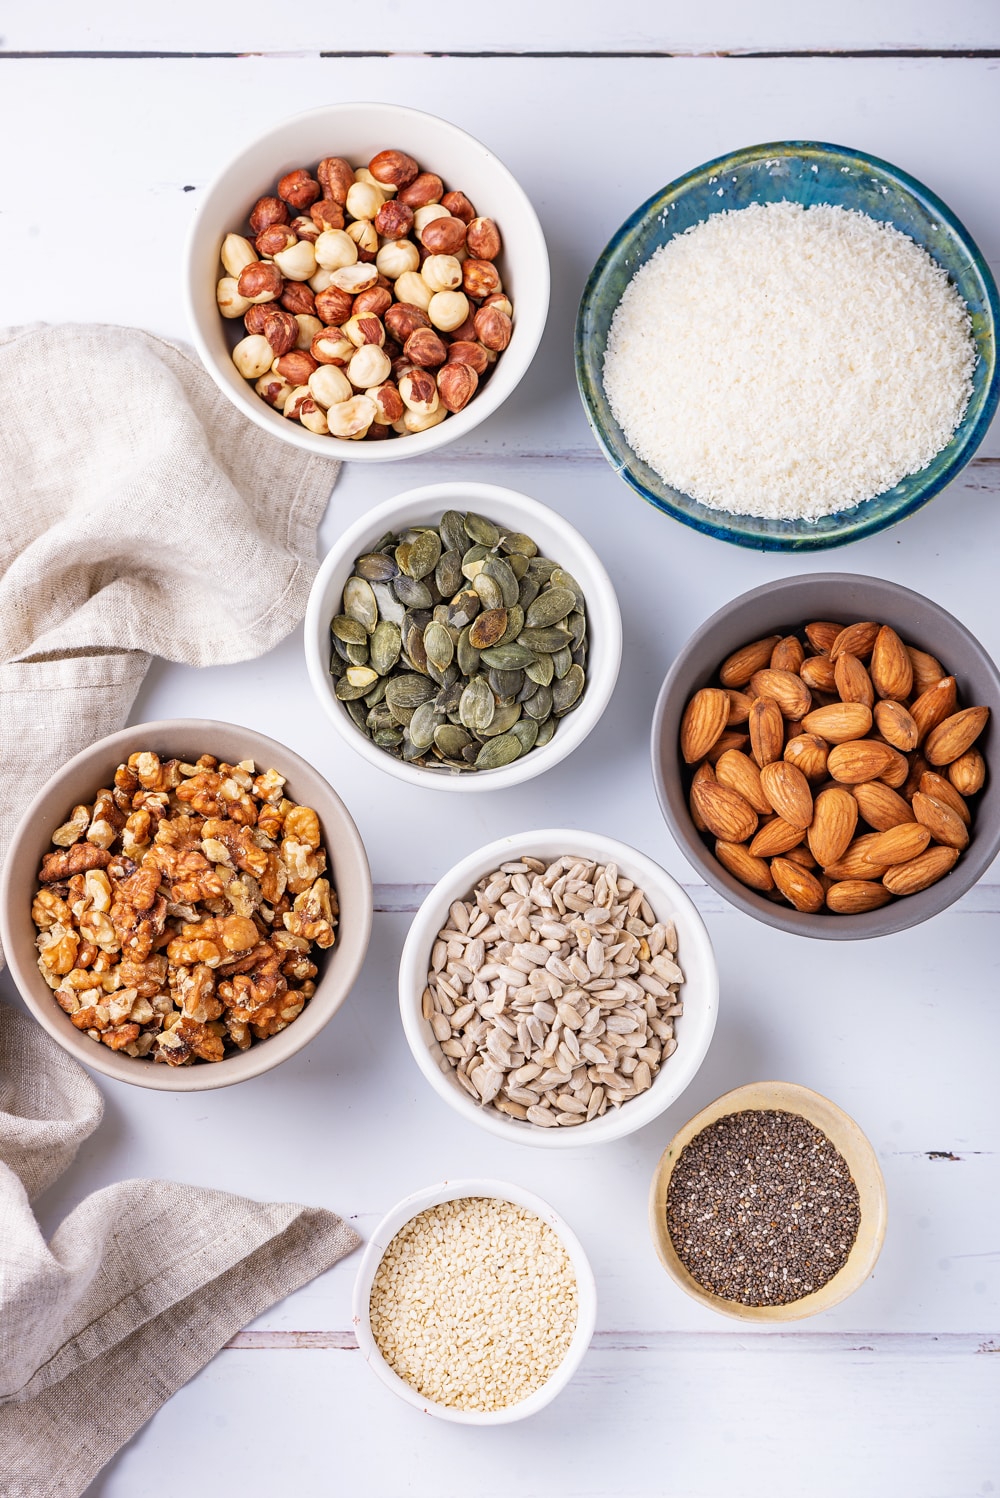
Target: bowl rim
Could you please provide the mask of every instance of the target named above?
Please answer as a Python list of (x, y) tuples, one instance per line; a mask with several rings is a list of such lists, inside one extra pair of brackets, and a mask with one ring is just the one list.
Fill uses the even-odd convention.
[[(709, 1051), (718, 1019), (719, 973), (711, 937), (699, 911), (677, 880), (641, 850), (595, 832), (573, 828), (545, 828), (507, 835), (481, 846), (452, 866), (428, 892), (410, 923), (400, 957), (398, 991), (402, 1027), (415, 1064), (438, 1096), (467, 1121), (510, 1143), (551, 1150), (581, 1149), (614, 1142), (652, 1123), (678, 1100), (695, 1078)], [(694, 977), (688, 957), (680, 953), (686, 984), (697, 983), (699, 1026), (669, 1060), (681, 1059), (675, 1070), (663, 1067), (647, 1091), (612, 1113), (570, 1129), (522, 1128), (518, 1121), (477, 1105), (441, 1071), (422, 1034), (421, 996), (425, 983), (430, 950), (437, 933), (442, 911), (495, 865), (550, 842), (567, 853), (613, 861), (645, 887), (652, 879), (665, 886), (685, 923), (684, 942), (696, 965)]]
[[(307, 452), (334, 461), (382, 463), (420, 457), (464, 437), (490, 417), (512, 394), (530, 367), (543, 336), (550, 302), (551, 273), (548, 249), (539, 218), (524, 188), (503, 161), (474, 135), (443, 117), (398, 103), (367, 99), (341, 101), (316, 107), (276, 121), (248, 142), (215, 174), (200, 197), (187, 234), (183, 260), (183, 299), (193, 343), (205, 371), (234, 407), (269, 434)], [(245, 390), (235, 390), (222, 377), (202, 330), (195, 288), (195, 258), (215, 196), (232, 172), (243, 168), (272, 137), (294, 125), (345, 116), (361, 110), (377, 110), (392, 122), (413, 119), (431, 122), (445, 134), (481, 150), (497, 174), (519, 196), (525, 222), (518, 236), (536, 263), (533, 272), (538, 288), (539, 308), (536, 325), (521, 320), (507, 350), (484, 389), (465, 409), (424, 432), (407, 435), (406, 440), (366, 443), (316, 434), (291, 421), (274, 422), (274, 411), (245, 384)]]
[[(990, 836), (986, 826), (981, 827), (961, 860), (948, 875), (929, 888), (871, 912), (839, 916), (805, 913), (768, 901), (737, 881), (711, 854), (687, 815), (683, 821), (674, 813), (664, 776), (661, 746), (666, 743), (663, 724), (690, 654), (743, 606), (763, 597), (774, 600), (775, 613), (780, 615), (784, 595), (819, 585), (870, 586), (891, 598), (915, 602), (930, 615), (943, 616), (968, 643), (973, 653), (989, 666), (1000, 699), (1000, 671), (972, 632), (943, 606), (901, 584), (859, 573), (799, 573), (747, 590), (718, 609), (692, 633), (676, 655), (661, 685), (652, 719), (650, 745), (654, 786), (661, 813), (679, 848), (711, 887), (742, 912), (787, 933), (821, 939), (846, 940), (869, 939), (910, 929), (949, 907), (978, 882), (1000, 850), (1000, 816)], [(675, 757), (676, 744), (667, 751)]]
[[(874, 1146), (851, 1115), (824, 1095), (801, 1084), (773, 1080), (743, 1084), (707, 1104), (676, 1132), (655, 1166), (648, 1198), (648, 1217), (650, 1232), (660, 1263), (672, 1279), (688, 1295), (712, 1311), (740, 1321), (773, 1324), (803, 1319), (836, 1306), (856, 1291), (873, 1273), (884, 1243), (888, 1217), (888, 1200), (884, 1178)], [(855, 1249), (834, 1276), (816, 1291), (783, 1305), (753, 1307), (726, 1300), (701, 1286), (677, 1257), (666, 1225), (665, 1204), (671, 1176), (684, 1147), (719, 1118), (743, 1111), (797, 1111), (794, 1104), (800, 1104), (802, 1116), (826, 1133), (814, 1114), (828, 1112), (836, 1123), (839, 1133), (849, 1139), (854, 1160), (848, 1159), (841, 1145), (831, 1139), (855, 1176), (859, 1166), (863, 1167), (866, 1183), (855, 1182), (871, 1193), (868, 1221), (869, 1247), (851, 1263)]]
[[(352, 1323), (365, 1362), (388, 1389), (422, 1412), (456, 1424), (492, 1426), (511, 1423), (531, 1416), (551, 1402), (574, 1377), (588, 1349), (596, 1326), (597, 1292), (594, 1274), (580, 1239), (560, 1215), (538, 1195), (516, 1184), (488, 1177), (465, 1177), (445, 1180), (413, 1192), (395, 1204), (381, 1219), (364, 1249), (352, 1291)], [(370, 1293), (375, 1274), (389, 1244), (402, 1227), (421, 1212), (441, 1203), (471, 1197), (489, 1197), (508, 1201), (535, 1213), (557, 1233), (570, 1259), (577, 1281), (577, 1324), (564, 1359), (543, 1386), (523, 1400), (496, 1411), (458, 1410), (428, 1399), (393, 1371), (377, 1346), (370, 1326)]]
[[(694, 167), (657, 191), (629, 215), (608, 241), (587, 278), (578, 308), (574, 331), (576, 383), (588, 424), (610, 466), (638, 495), (663, 513), (705, 535), (751, 549), (778, 552), (810, 552), (842, 546), (887, 529), (914, 514), (956, 478), (969, 463), (985, 437), (1000, 402), (1000, 362), (996, 350), (1000, 318), (1000, 294), (988, 262), (965, 225), (937, 194), (901, 167), (859, 149), (820, 141), (784, 140), (739, 148)], [(983, 285), (991, 326), (992, 367), (978, 411), (960, 446), (940, 474), (889, 516), (872, 516), (838, 532), (810, 535), (808, 531), (771, 534), (758, 533), (727, 524), (726, 515), (747, 525), (760, 517), (740, 517), (699, 504), (700, 514), (679, 510), (672, 502), (650, 492), (628, 459), (621, 457), (602, 428), (587, 375), (584, 324), (597, 286), (628, 236), (646, 219), (699, 181), (758, 159), (811, 156), (850, 157), (892, 180), (941, 219), (964, 248)], [(837, 513), (846, 517), (855, 515), (860, 505)]]
[[(308, 598), (304, 628), (304, 646), (308, 673), (315, 695), (341, 738), (368, 763), (406, 783), (445, 792), (467, 793), (499, 790), (531, 780), (568, 757), (584, 741), (602, 717), (617, 684), (622, 654), (622, 620), (614, 585), (596, 550), (567, 519), (540, 501), (524, 493), (490, 483), (445, 481), (423, 485), (398, 493), (358, 518), (333, 544), (319, 568)], [(328, 635), (323, 598), (334, 572), (357, 553), (357, 548), (387, 529), (386, 523), (402, 510), (426, 502), (429, 513), (449, 508), (448, 500), (482, 501), (488, 515), (491, 504), (514, 510), (527, 528), (534, 521), (554, 530), (563, 539), (570, 555), (583, 558), (592, 574), (593, 584), (586, 589), (589, 649), (586, 688), (578, 707), (564, 717), (549, 743), (500, 768), (464, 774), (413, 766), (378, 748), (362, 734), (332, 691), (328, 666), (319, 642)], [(601, 652), (595, 664), (592, 642), (597, 628)]]
[[(373, 897), (370, 867), (361, 835), (346, 805), (319, 770), (287, 746), (254, 729), (221, 720), (186, 718), (152, 720), (129, 726), (105, 736), (75, 754), (48, 777), (26, 807), (11, 836), (0, 879), (0, 939), (15, 986), (28, 1011), (66, 1053), (86, 1067), (121, 1082), (160, 1092), (191, 1093), (219, 1089), (262, 1075), (300, 1051), (322, 1031), (349, 996), (364, 963), (372, 929)], [(336, 806), (339, 820), (335, 845), (360, 893), (361, 918), (332, 950), (347, 953), (337, 1001), (315, 1004), (316, 994), (287, 1029), (217, 1063), (175, 1068), (129, 1057), (135, 1076), (122, 1069), (120, 1055), (76, 1032), (68, 1035), (60, 1021), (65, 1018), (46, 987), (46, 1004), (34, 986), (37, 976), (21, 964), (13, 921), (20, 882), (15, 872), (20, 846), (54, 790), (68, 776), (100, 757), (109, 759), (126, 749), (134, 753), (136, 738), (191, 729), (193, 737), (223, 729), (247, 734), (263, 749), (272, 749), (293, 780), (300, 773), (320, 779)], [(268, 1060), (268, 1045), (284, 1037), (280, 1052)]]

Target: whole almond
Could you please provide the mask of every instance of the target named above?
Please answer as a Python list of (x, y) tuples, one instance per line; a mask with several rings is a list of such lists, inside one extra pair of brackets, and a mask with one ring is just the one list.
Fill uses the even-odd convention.
[(693, 823), (699, 832), (706, 832), (707, 828), (695, 804), (694, 792), (697, 785), (706, 782), (715, 783), (716, 777), (712, 765), (706, 760), (695, 770), (690, 788), (688, 802)]
[(785, 853), (802, 842), (805, 836), (804, 829), (793, 826), (775, 815), (769, 822), (761, 826), (750, 844), (749, 852), (754, 856), (766, 858)]
[(721, 756), (715, 765), (717, 781), (736, 791), (756, 811), (762, 815), (769, 814), (773, 808), (761, 785), (761, 772), (753, 761), (745, 754), (737, 750), (730, 750)]
[(877, 909), (887, 903), (891, 898), (891, 893), (883, 883), (869, 880), (844, 880), (832, 884), (826, 893), (826, 905), (832, 911), (839, 914), (858, 914)]
[(760, 770), (760, 785), (772, 808), (783, 820), (795, 827), (808, 828), (813, 818), (813, 799), (809, 784), (802, 771), (792, 764), (782, 759), (767, 764)]
[(897, 825), (915, 820), (912, 810), (903, 797), (883, 782), (876, 780), (857, 784), (851, 788), (863, 820), (878, 832), (886, 831)]
[(858, 805), (853, 795), (845, 788), (831, 787), (820, 792), (816, 798), (813, 821), (807, 832), (808, 846), (819, 864), (823, 867), (836, 863), (845, 853), (853, 838), (858, 820)]
[(948, 767), (948, 778), (962, 796), (972, 796), (982, 789), (986, 776), (985, 761), (979, 749), (971, 748), (952, 762)]
[(816, 861), (806, 844), (798, 844), (782, 855), (786, 859), (797, 864), (802, 867), (813, 870), (817, 867)]
[(910, 756), (910, 767), (906, 781), (899, 789), (900, 795), (908, 802), (912, 801), (912, 797), (920, 788), (920, 782), (924, 773), (928, 771), (929, 767), (922, 754), (918, 752)]
[(973, 706), (952, 714), (930, 732), (924, 744), (924, 755), (932, 766), (948, 765), (965, 753), (982, 731), (989, 717), (989, 708), (982, 706)]
[(830, 647), (830, 655), (834, 662), (843, 654), (850, 654), (862, 660), (871, 655), (879, 630), (879, 624), (869, 621), (849, 625), (842, 629)]
[(927, 847), (931, 836), (927, 828), (916, 822), (900, 824), (881, 833), (877, 833), (865, 851), (866, 860), (873, 865), (885, 868), (910, 861), (921, 854)]
[(733, 750), (742, 751), (749, 745), (748, 733), (726, 729), (710, 750), (707, 756), (708, 761), (714, 765), (726, 753)]
[(966, 826), (971, 825), (971, 814), (964, 798), (951, 781), (932, 771), (927, 771), (920, 777), (919, 792), (934, 797), (952, 810)]
[(834, 666), (835, 688), (842, 701), (860, 703), (871, 709), (875, 700), (874, 688), (867, 670), (859, 658), (849, 653), (844, 653), (839, 656)]
[(788, 635), (779, 640), (772, 651), (768, 666), (774, 669), (785, 670), (798, 674), (803, 664), (804, 658), (804, 651), (801, 643), (796, 635)]
[(907, 782), (910, 770), (909, 760), (904, 754), (888, 745), (885, 745), (891, 756), (890, 763), (878, 778), (893, 789), (899, 789)]
[(911, 646), (906, 646), (913, 670), (913, 691), (917, 694), (921, 694), (947, 674), (939, 661), (928, 653)]
[(715, 853), (717, 858), (730, 873), (744, 884), (761, 892), (773, 889), (774, 884), (769, 865), (764, 859), (752, 856), (746, 846), (739, 843), (726, 842), (720, 839), (715, 842)]
[(918, 730), (918, 742), (922, 741), (936, 727), (955, 712), (957, 703), (956, 683), (954, 676), (947, 676), (939, 679), (917, 697), (911, 706), (909, 712)]
[(800, 912), (815, 913), (822, 908), (825, 898), (824, 887), (812, 873), (788, 859), (777, 857), (772, 860), (770, 867), (775, 884), (787, 900)]
[(953, 868), (959, 856), (959, 849), (936, 845), (909, 862), (897, 865), (886, 872), (883, 879), (884, 886), (892, 893), (901, 896), (917, 893), (933, 884)]
[(770, 696), (757, 697), (752, 704), (748, 720), (748, 725), (753, 756), (760, 767), (781, 758), (784, 746), (784, 720), (778, 703)]
[(902, 640), (890, 626), (884, 624), (879, 630), (872, 649), (869, 670), (873, 684), (880, 697), (900, 700), (908, 698), (912, 689), (913, 673), (912, 663)]
[(802, 729), (807, 732), (814, 733), (834, 745), (861, 738), (868, 733), (872, 725), (872, 713), (863, 703), (841, 702), (815, 709), (802, 720)]
[(730, 655), (722, 664), (719, 675), (722, 686), (740, 688), (748, 683), (755, 672), (769, 666), (772, 650), (781, 637), (776, 634), (741, 647)]
[(803, 733), (790, 738), (786, 744), (783, 753), (784, 759), (801, 770), (807, 779), (817, 779), (825, 775), (829, 750), (827, 742), (816, 734), (810, 733)]
[(790, 671), (771, 668), (767, 668), (754, 673), (749, 686), (757, 696), (772, 698), (777, 702), (784, 717), (796, 722), (803, 718), (812, 705), (812, 698), (808, 687), (798, 675)]
[(830, 753), (828, 760), (828, 771), (832, 778), (843, 784), (852, 785), (879, 778), (895, 764), (896, 752), (888, 745), (876, 740), (861, 738), (846, 742), (837, 743)]
[(806, 658), (801, 665), (800, 674), (801, 678), (811, 690), (832, 695), (836, 692), (835, 667), (829, 656), (823, 653)]
[(680, 727), (680, 744), (682, 756), (687, 764), (696, 763), (705, 757), (725, 729), (729, 710), (729, 701), (726, 692), (711, 688), (703, 688), (695, 693), (685, 708)]
[(842, 625), (828, 621), (817, 621), (805, 626), (805, 633), (810, 643), (817, 652), (829, 653), (832, 645), (842, 631)]
[(913, 797), (912, 806), (917, 821), (927, 829), (933, 842), (961, 850), (968, 846), (969, 834), (966, 825), (954, 810), (936, 797), (918, 791)]
[(753, 700), (749, 695), (737, 689), (732, 689), (727, 692), (729, 700), (729, 713), (727, 719), (727, 727), (733, 728), (746, 723)]
[(907, 753), (916, 748), (919, 736), (917, 726), (910, 713), (898, 702), (885, 699), (876, 704), (874, 711), (874, 719), (877, 729), (888, 742), (902, 753)]
[(836, 881), (867, 880), (881, 879), (889, 865), (877, 865), (867, 856), (881, 833), (871, 833), (855, 838), (843, 856), (833, 864), (826, 866), (825, 873)]
[(715, 837), (727, 842), (743, 843), (752, 837), (757, 828), (758, 816), (745, 800), (735, 791), (719, 783), (704, 780), (692, 785), (692, 800), (707, 828)]

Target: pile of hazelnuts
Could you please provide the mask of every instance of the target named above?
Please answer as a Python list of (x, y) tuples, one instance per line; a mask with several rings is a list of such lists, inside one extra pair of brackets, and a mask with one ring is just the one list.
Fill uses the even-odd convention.
[(249, 214), (249, 235), (227, 233), (220, 254), (224, 273), (216, 289), (222, 317), (244, 320), (246, 335), (233, 348), (233, 363), (265, 402), (313, 432), (351, 439), (377, 440), (425, 431), (466, 407), (511, 339), (513, 310), (495, 263), (502, 246), (497, 224), (478, 213), (463, 191), (446, 191), (441, 178), (403, 151), (387, 148), (357, 170), (341, 157), (324, 158), (312, 173), (301, 167), (282, 176), (275, 193), (259, 198)]

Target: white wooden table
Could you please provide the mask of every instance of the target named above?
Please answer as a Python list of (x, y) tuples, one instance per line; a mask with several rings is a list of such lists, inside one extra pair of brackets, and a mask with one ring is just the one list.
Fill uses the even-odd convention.
[[(572, 519), (599, 550), (620, 590), (626, 641), (620, 684), (601, 725), (569, 762), (519, 790), (457, 799), (400, 786), (334, 740), (308, 687), (298, 635), (259, 661), (205, 672), (154, 663), (133, 718), (206, 714), (271, 730), (328, 775), (356, 817), (372, 861), (378, 906), (369, 958), (351, 999), (319, 1039), (279, 1070), (235, 1089), (178, 1098), (102, 1081), (106, 1121), (42, 1208), (49, 1227), (89, 1191), (128, 1175), (165, 1175), (263, 1197), (328, 1204), (367, 1232), (391, 1203), (418, 1186), (471, 1171), (516, 1180), (551, 1200), (580, 1233), (599, 1278), (598, 1332), (582, 1371), (561, 1399), (531, 1422), (485, 1433), (421, 1418), (382, 1388), (360, 1362), (349, 1327), (355, 1256), (273, 1309), (182, 1390), (95, 1481), (87, 1498), (302, 1494), (608, 1498), (612, 1495), (965, 1498), (1000, 1491), (1000, 1165), (997, 869), (951, 911), (915, 930), (869, 944), (811, 942), (781, 935), (734, 912), (695, 879), (659, 819), (647, 762), (647, 731), (657, 687), (680, 642), (726, 598), (771, 578), (829, 567), (883, 575), (924, 591), (958, 614), (999, 658), (1000, 432), (995, 430), (961, 480), (904, 526), (819, 559), (758, 555), (713, 542), (656, 514), (617, 482), (591, 440), (574, 390), (571, 327), (585, 276), (608, 236), (632, 208), (680, 172), (730, 148), (770, 139), (811, 137), (859, 146), (900, 164), (942, 194), (1000, 270), (996, 145), (1000, 135), (1000, 9), (995, 0), (847, 0), (835, 8), (716, 0), (698, 5), (510, 3), (489, 7), (207, 5), (57, 4), (5, 9), (0, 61), (0, 282), (6, 321), (110, 320), (183, 336), (181, 248), (202, 188), (249, 136), (296, 110), (343, 99), (388, 98), (441, 113), (488, 142), (520, 179), (539, 211), (553, 260), (553, 303), (544, 345), (518, 392), (469, 440), (425, 461), (343, 470), (320, 534), (321, 549), (374, 502), (432, 477), (489, 479), (534, 494)], [(617, 1145), (551, 1156), (462, 1126), (423, 1084), (400, 1035), (394, 988), (398, 950), (421, 891), (463, 853), (503, 832), (559, 823), (594, 828), (636, 843), (691, 885), (718, 951), (723, 998), (716, 1040), (694, 1085), (658, 1123)], [(880, 1153), (890, 1195), (890, 1232), (876, 1274), (847, 1304), (786, 1334), (747, 1333), (691, 1303), (662, 1274), (645, 1230), (646, 1195), (653, 1166), (670, 1134), (705, 1101), (746, 1080), (794, 1079), (828, 1093), (860, 1121)]]

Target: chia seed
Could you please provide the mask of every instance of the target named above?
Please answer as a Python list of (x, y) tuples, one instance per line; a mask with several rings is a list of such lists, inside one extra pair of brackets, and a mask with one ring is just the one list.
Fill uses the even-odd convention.
[(780, 1110), (748, 1110), (724, 1116), (700, 1132), (682, 1151), (671, 1175), (666, 1202), (666, 1224), (677, 1255), (696, 1281), (715, 1296), (747, 1306), (769, 1306), (791, 1303), (821, 1288), (843, 1267), (855, 1242), (860, 1221), (859, 1193), (846, 1161), (827, 1136), (803, 1116)]

